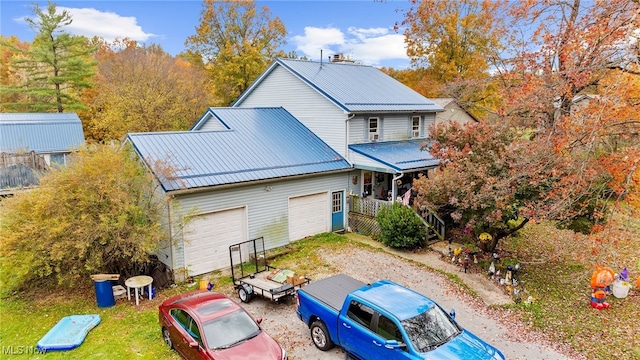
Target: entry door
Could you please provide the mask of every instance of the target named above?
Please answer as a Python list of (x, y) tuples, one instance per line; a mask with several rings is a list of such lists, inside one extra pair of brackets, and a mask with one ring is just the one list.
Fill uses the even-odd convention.
[(332, 231), (338, 231), (344, 229), (344, 191), (339, 191), (337, 192), (332, 192)]

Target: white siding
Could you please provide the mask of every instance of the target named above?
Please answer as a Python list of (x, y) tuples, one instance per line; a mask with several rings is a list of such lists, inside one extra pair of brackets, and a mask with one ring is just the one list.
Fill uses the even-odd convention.
[[(356, 144), (369, 142), (367, 135), (368, 124), (367, 119), (370, 117), (379, 117), (381, 120), (380, 141), (391, 141), (406, 140), (411, 138), (411, 116), (422, 116), (422, 133), (424, 138), (428, 132), (429, 125), (433, 123), (435, 119), (435, 113), (425, 113), (407, 114), (398, 114), (358, 115), (349, 121), (349, 144)], [(352, 157), (347, 159), (353, 162)]]
[[(350, 184), (351, 179), (347, 172), (324, 175), (312, 177), (256, 184), (192, 194), (176, 196), (176, 213), (174, 213), (174, 220), (179, 214), (188, 215), (204, 214), (231, 208), (246, 207), (247, 211), (248, 239), (264, 237), (266, 249), (283, 246), (289, 243), (288, 217), (288, 203), (290, 197), (299, 196), (321, 192), (344, 191)], [(175, 242), (173, 268), (175, 269), (184, 268), (184, 250), (182, 244), (183, 232), (178, 229), (178, 223), (174, 223), (173, 233)], [(331, 209), (327, 207), (327, 214), (330, 214)]]
[(362, 116), (357, 116), (348, 121), (349, 126), (348, 137), (349, 135), (348, 144), (355, 144), (368, 142), (367, 133), (368, 128), (369, 127), (365, 126), (366, 122)]
[(424, 134), (424, 137), (427, 137), (429, 133), (429, 127), (436, 121), (437, 113), (428, 113), (422, 115), (423, 119), (422, 121), (423, 125), (422, 133)]
[(346, 156), (345, 133), (346, 113), (332, 102), (282, 67), (278, 66), (240, 103), (233, 106), (240, 107), (277, 107), (282, 106), (342, 156)]
[(408, 114), (394, 114), (384, 116), (383, 125), (382, 135), (384, 141), (390, 141), (405, 140), (410, 138), (409, 133), (410, 135), (410, 118)]
[(437, 114), (437, 118), (436, 118), (438, 122), (448, 122), (455, 121), (461, 124), (469, 122), (475, 122), (475, 120), (470, 116), (468, 112), (460, 107), (454, 102), (450, 102), (445, 108), (445, 111)]

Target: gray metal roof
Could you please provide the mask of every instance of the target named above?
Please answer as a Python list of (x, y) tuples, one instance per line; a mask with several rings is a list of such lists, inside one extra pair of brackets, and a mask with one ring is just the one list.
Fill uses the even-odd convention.
[(318, 62), (278, 58), (236, 102), (241, 102), (244, 96), (259, 84), (261, 80), (277, 66), (281, 66), (288, 70), (332, 101), (347, 112), (401, 112), (424, 111), (445, 111), (442, 107), (374, 67), (342, 62)]
[(229, 130), (150, 133), (130, 133), (127, 137), (141, 157), (150, 167), (156, 161), (163, 161), (174, 170), (175, 179), (168, 179), (157, 174), (165, 191), (190, 189), (309, 174), (345, 170), (352, 168), (349, 163), (283, 108), (209, 108), (202, 117), (214, 116), (209, 121), (219, 120)]
[(439, 160), (435, 158), (426, 150), (420, 150), (422, 145), (424, 145), (424, 140), (405, 140), (403, 141), (375, 142), (349, 145), (349, 149), (378, 162), (386, 165), (400, 172), (401, 171), (434, 167), (439, 164)]
[(0, 152), (34, 151), (41, 153), (67, 152), (79, 148), (84, 142), (84, 136), (81, 121), (76, 113), (0, 113)]

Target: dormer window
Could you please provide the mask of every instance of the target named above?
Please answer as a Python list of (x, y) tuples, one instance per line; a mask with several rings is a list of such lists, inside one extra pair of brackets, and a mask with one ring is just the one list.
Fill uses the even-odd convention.
[(378, 141), (379, 139), (379, 120), (377, 117), (373, 117), (368, 119), (368, 129), (369, 141)]
[(411, 135), (413, 138), (417, 138), (421, 136), (421, 116), (412, 116), (411, 125), (412, 123), (412, 135)]

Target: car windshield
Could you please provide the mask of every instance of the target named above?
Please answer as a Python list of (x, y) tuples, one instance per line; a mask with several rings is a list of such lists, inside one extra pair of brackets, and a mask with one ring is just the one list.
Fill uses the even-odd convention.
[(237, 310), (203, 324), (204, 333), (207, 344), (211, 349), (223, 349), (232, 347), (258, 335), (261, 330), (252, 318), (242, 309)]
[(420, 352), (426, 352), (434, 349), (450, 340), (459, 334), (463, 330), (438, 306), (433, 306), (427, 311), (416, 316), (400, 322), (401, 323), (414, 347)]

